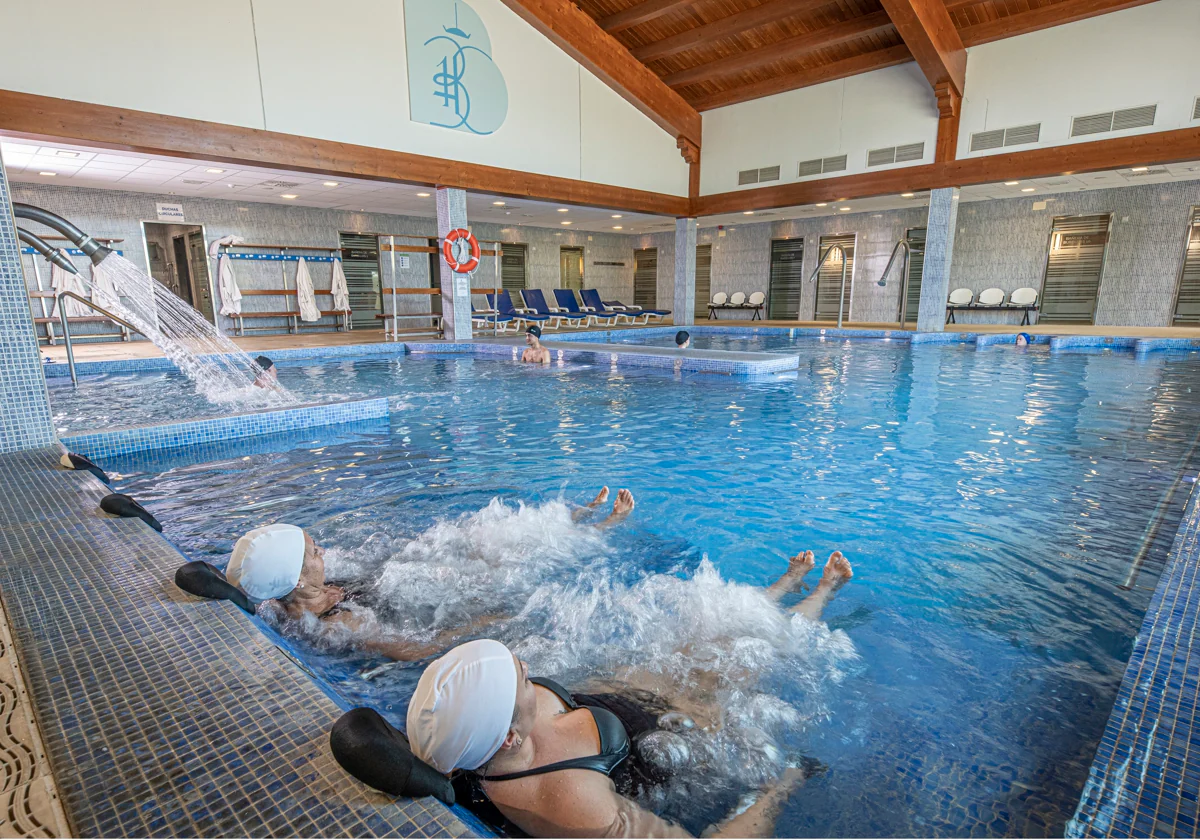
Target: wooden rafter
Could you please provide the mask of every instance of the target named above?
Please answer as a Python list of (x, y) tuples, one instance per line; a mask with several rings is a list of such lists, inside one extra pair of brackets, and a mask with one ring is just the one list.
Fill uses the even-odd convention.
[(692, 0), (644, 0), (629, 8), (600, 19), (598, 23), (603, 30), (610, 33), (618, 32), (646, 22), (691, 4)]
[(698, 145), (701, 141), (700, 117), (696, 110), (665, 84), (646, 66), (632, 57), (627, 49), (570, 0), (501, 0), (513, 11), (561, 49), (602, 80), (661, 127), (676, 137), (684, 137)]
[(1157, 0), (1064, 0), (1056, 4), (1021, 12), (991, 21), (965, 27), (958, 31), (962, 41), (968, 47), (975, 46), (1101, 15), (1148, 4)]
[(779, 41), (757, 49), (739, 53), (664, 76), (663, 81), (674, 88), (712, 80), (779, 61), (792, 60), (817, 50), (890, 29), (892, 24), (886, 13), (882, 11), (852, 19)]
[(942, 0), (881, 0), (883, 7), (933, 88), (947, 81), (960, 98), (965, 88), (966, 64), (966, 49)]
[(832, 0), (769, 0), (761, 5), (738, 12), (710, 23), (686, 31), (677, 35), (649, 43), (631, 50), (634, 57), (645, 62), (651, 61), (707, 45), (742, 32), (815, 9), (829, 4)]

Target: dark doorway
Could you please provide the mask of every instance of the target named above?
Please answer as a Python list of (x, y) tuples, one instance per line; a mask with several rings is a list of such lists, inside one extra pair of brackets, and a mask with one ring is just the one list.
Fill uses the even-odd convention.
[(203, 225), (153, 222), (142, 222), (149, 272), (153, 278), (202, 314), (211, 323), (214, 319), (213, 292), (209, 270)]

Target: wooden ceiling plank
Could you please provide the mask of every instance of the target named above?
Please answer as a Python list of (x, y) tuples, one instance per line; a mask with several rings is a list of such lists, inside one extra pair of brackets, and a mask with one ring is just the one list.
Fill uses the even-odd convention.
[(643, 62), (647, 62), (697, 48), (748, 30), (830, 4), (833, 0), (769, 0), (761, 5), (735, 13), (708, 24), (697, 27), (671, 37), (649, 43), (631, 50), (634, 57)]
[(966, 49), (948, 12), (943, 0), (879, 0), (933, 88), (948, 81), (960, 97), (965, 89)]
[(906, 45), (895, 46), (822, 65), (755, 83), (689, 99), (699, 112), (847, 77), (912, 61), (912, 57)]
[(501, 0), (513, 11), (553, 43), (594, 74), (674, 137), (684, 137), (699, 146), (701, 140), (701, 122), (698, 112), (643, 64), (632, 57), (627, 49), (570, 0)]
[(1036, 8), (962, 28), (959, 32), (961, 39), (965, 46), (971, 47), (1101, 15), (1149, 4), (1157, 0), (1064, 0), (1053, 5)]
[(876, 33), (891, 28), (892, 24), (885, 11), (879, 11), (865, 16), (854, 18), (826, 27), (769, 44), (763, 47), (735, 54), (664, 76), (663, 81), (673, 88), (709, 81), (778, 61), (795, 59), (817, 50)]
[(627, 9), (601, 18), (597, 22), (601, 29), (611, 34), (636, 26), (692, 4), (693, 0), (644, 0)]

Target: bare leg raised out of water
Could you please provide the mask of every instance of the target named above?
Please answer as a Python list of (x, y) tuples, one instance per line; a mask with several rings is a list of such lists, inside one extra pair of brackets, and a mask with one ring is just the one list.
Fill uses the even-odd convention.
[(635, 502), (631, 492), (627, 489), (620, 489), (614, 502), (612, 513), (602, 522), (595, 526), (600, 529), (605, 529), (613, 526), (623, 521), (635, 507)]
[(800, 603), (791, 608), (791, 612), (801, 615), (814, 621), (820, 621), (825, 607), (839, 588), (853, 577), (853, 571), (849, 562), (840, 551), (834, 551), (826, 564), (820, 581), (814, 591)]
[(796, 591), (801, 587), (803, 579), (815, 566), (815, 558), (812, 551), (802, 551), (789, 559), (789, 568), (778, 580), (766, 589), (768, 596), (775, 601), (779, 601), (785, 594)]
[(609, 488), (604, 485), (593, 500), (585, 506), (572, 511), (572, 521), (578, 522), (592, 514), (594, 510), (604, 504), (607, 500), (609, 496)]

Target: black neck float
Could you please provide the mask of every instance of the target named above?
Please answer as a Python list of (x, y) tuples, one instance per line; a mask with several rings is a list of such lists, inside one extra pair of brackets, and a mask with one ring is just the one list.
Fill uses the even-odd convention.
[(106, 496), (100, 501), (100, 509), (106, 513), (123, 518), (140, 518), (156, 531), (161, 532), (163, 528), (156, 518), (129, 495), (113, 493)]
[(246, 593), (228, 581), (222, 572), (207, 562), (193, 561), (182, 566), (175, 572), (175, 583), (181, 590), (200, 597), (216, 600), (226, 600), (253, 616), (255, 608)]
[(372, 788), (394, 796), (418, 797), (433, 796), (449, 806), (455, 804), (455, 793), (451, 780), (414, 755), (405, 736), (373, 709), (360, 707), (345, 713), (335, 723), (330, 734), (331, 750), (339, 765), (351, 775)]
[(106, 484), (112, 484), (106, 473), (90, 460), (84, 456), (68, 452), (63, 455), (60, 459), (60, 463), (65, 468), (77, 471), (87, 471)]

